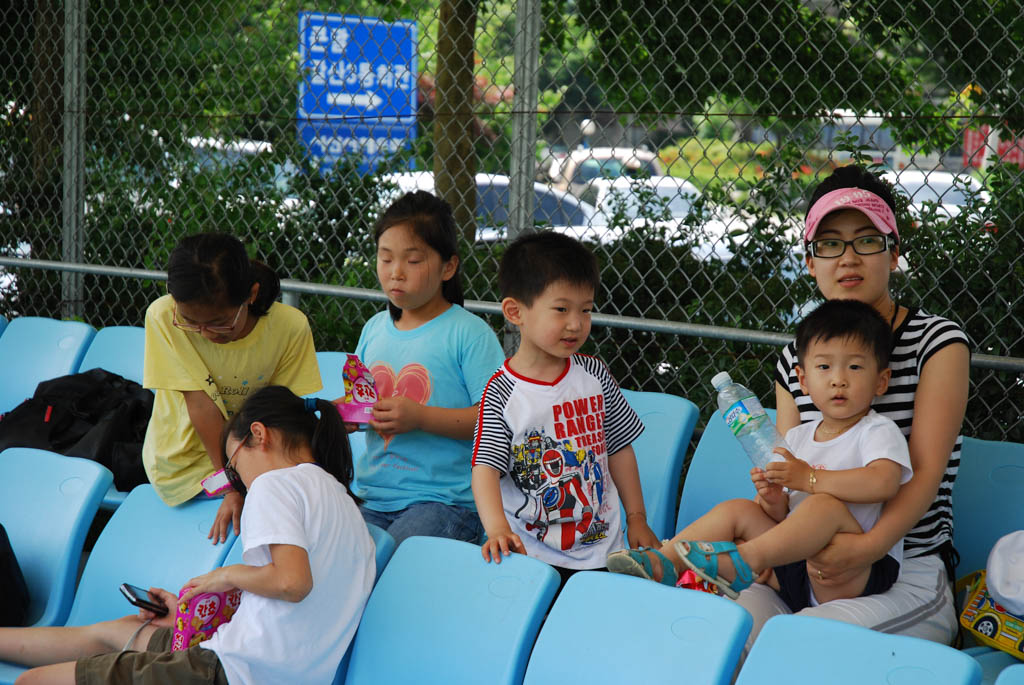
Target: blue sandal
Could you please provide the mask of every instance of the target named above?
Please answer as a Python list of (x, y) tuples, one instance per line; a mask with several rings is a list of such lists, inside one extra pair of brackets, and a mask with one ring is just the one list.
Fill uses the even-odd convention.
[[(754, 580), (753, 572), (737, 551), (736, 545), (732, 542), (678, 541), (675, 545), (675, 549), (683, 563), (701, 578), (718, 586), (725, 595), (733, 599), (738, 598), (740, 591), (750, 586)], [(731, 582), (718, 575), (718, 556), (722, 553), (728, 553), (736, 571), (736, 578)]]
[(636, 550), (630, 549), (625, 549), (614, 552), (607, 557), (606, 566), (609, 571), (647, 579), (654, 581), (653, 567), (649, 557), (646, 552), (651, 552), (660, 560), (662, 568), (662, 576), (660, 581), (655, 582), (674, 587), (677, 581), (677, 573), (672, 562), (657, 549), (649, 547), (642, 547)]

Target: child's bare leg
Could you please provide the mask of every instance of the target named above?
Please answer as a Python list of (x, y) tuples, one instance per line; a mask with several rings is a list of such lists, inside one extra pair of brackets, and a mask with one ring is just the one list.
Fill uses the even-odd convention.
[(73, 685), (76, 681), (75, 676), (76, 662), (72, 661), (35, 668), (25, 672), (15, 681), (15, 685)]
[[(826, 494), (810, 495), (782, 521), (762, 534), (739, 545), (737, 550), (756, 575), (767, 569), (784, 564), (806, 559), (816, 554), (828, 544), (836, 533), (862, 533), (861, 528), (843, 501)], [(725, 554), (719, 557), (719, 574), (731, 580), (736, 576), (732, 563)]]
[[(28, 666), (37, 666), (74, 661), (83, 657), (120, 650), (143, 622), (136, 616), (127, 616), (116, 620), (78, 627), (0, 628), (0, 660), (12, 662)], [(139, 632), (131, 648), (141, 650), (145, 648), (156, 627), (149, 624)]]
[[(687, 569), (675, 550), (674, 542), (681, 540), (722, 540), (731, 541), (752, 539), (778, 523), (769, 517), (755, 501), (747, 499), (735, 499), (720, 503), (707, 513), (686, 527), (660, 548), (660, 552), (673, 563), (677, 574)], [(655, 580), (659, 580), (662, 576), (661, 562), (656, 556), (648, 553), (650, 559)]]

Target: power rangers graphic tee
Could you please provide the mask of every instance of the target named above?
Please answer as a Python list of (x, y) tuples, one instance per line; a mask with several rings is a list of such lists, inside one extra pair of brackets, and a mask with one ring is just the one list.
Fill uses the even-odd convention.
[(604, 363), (593, 357), (575, 353), (567, 362), (564, 374), (549, 384), (518, 375), (506, 363), (492, 376), (484, 392), (474, 438), (473, 466), (487, 465), (499, 471), (504, 512), (513, 531), (521, 538), (529, 555), (556, 566), (573, 569), (603, 568), (608, 553), (624, 548), (619, 497), (608, 468), (608, 456), (631, 444), (645, 428), (628, 403)]

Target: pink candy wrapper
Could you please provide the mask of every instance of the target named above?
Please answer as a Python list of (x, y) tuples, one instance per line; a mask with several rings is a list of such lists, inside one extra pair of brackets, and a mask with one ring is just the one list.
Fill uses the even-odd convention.
[(374, 379), (370, 371), (356, 355), (349, 353), (343, 371), (343, 376), (345, 392), (344, 398), (336, 404), (339, 412), (345, 422), (364, 424), (369, 422), (372, 417), (372, 409), (378, 398)]
[[(172, 651), (188, 649), (211, 637), (221, 625), (230, 621), (240, 604), (241, 590), (236, 589), (226, 592), (201, 593), (187, 602), (178, 602), (176, 606), (176, 615), (172, 643)], [(189, 588), (185, 587), (179, 594), (179, 599)]]

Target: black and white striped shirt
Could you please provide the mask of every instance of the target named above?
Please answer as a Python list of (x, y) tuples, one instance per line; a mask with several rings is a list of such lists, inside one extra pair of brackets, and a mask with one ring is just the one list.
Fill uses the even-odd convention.
[[(875, 411), (893, 420), (909, 440), (912, 424), (915, 395), (920, 374), (926, 363), (936, 352), (949, 345), (959, 343), (970, 346), (967, 336), (956, 323), (911, 307), (906, 318), (894, 332), (894, 346), (890, 361), (892, 376), (885, 394), (874, 399), (872, 406)], [(952, 509), (952, 490), (959, 466), (962, 438), (958, 436), (951, 454), (936, 497), (923, 518), (904, 537), (904, 557), (910, 558), (933, 553), (944, 543), (952, 539), (953, 524)], [(797, 361), (795, 341), (786, 346), (780, 355), (776, 371), (776, 381), (791, 392), (799, 411), (801, 424), (821, 418), (821, 413), (814, 405), (810, 397), (803, 394), (798, 383), (795, 368)]]

